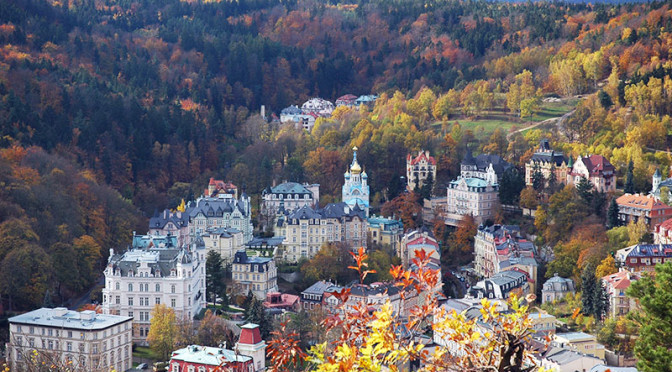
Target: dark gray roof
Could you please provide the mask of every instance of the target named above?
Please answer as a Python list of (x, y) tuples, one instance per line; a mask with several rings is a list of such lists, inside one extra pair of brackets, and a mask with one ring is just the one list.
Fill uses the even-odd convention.
[(479, 154), (475, 159), (476, 166), (479, 171), (485, 171), (491, 163), (496, 174), (501, 177), (505, 170), (509, 169), (512, 165), (501, 158), (500, 156), (491, 154)]
[(189, 214), (190, 218), (196, 217), (199, 213), (203, 213), (207, 217), (221, 217), (225, 214), (233, 213), (236, 208), (243, 216), (246, 216), (245, 209), (241, 201), (230, 198), (201, 198), (196, 202), (196, 206), (190, 209)]
[(282, 244), (284, 237), (273, 237), (265, 238), (259, 237), (255, 237), (245, 245), (250, 248), (259, 248), (276, 247)]
[(400, 292), (400, 288), (391, 283), (381, 285), (377, 286), (374, 286), (358, 284), (350, 285), (351, 295), (363, 297), (369, 296), (373, 296), (386, 293), (390, 296), (394, 295)]
[(324, 208), (315, 210), (308, 206), (303, 206), (291, 213), (287, 217), (288, 220), (299, 219), (297, 220), (335, 218), (337, 219), (358, 217), (364, 221), (366, 218), (366, 212), (357, 205), (351, 209), (346, 203), (342, 202), (339, 203), (329, 203)]
[(226, 227), (222, 227), (218, 228), (214, 228), (208, 229), (206, 231), (203, 235), (211, 235), (223, 237), (232, 237), (233, 235), (241, 232), (239, 229)]
[(170, 221), (174, 224), (179, 228), (187, 226), (189, 221), (189, 214), (190, 210), (188, 209), (183, 213), (174, 213), (167, 209), (162, 213), (155, 213), (153, 217), (150, 218), (149, 225), (150, 229), (163, 229)]
[(291, 219), (297, 219), (301, 220), (312, 219), (320, 219), (321, 217), (319, 213), (318, 213), (310, 207), (308, 206), (303, 206), (289, 214), (288, 218)]
[(562, 152), (556, 152), (552, 151), (550, 152), (537, 152), (531, 157), (531, 161), (535, 163), (553, 163), (557, 166), (561, 166), (563, 162), (568, 163)]
[(239, 264), (259, 264), (261, 268), (266, 266), (269, 262), (273, 261), (273, 258), (261, 257), (249, 257), (244, 249), (240, 251), (236, 252), (234, 259), (234, 263)]
[(137, 272), (141, 262), (146, 262), (153, 275), (159, 275), (163, 277), (170, 276), (170, 272), (177, 267), (177, 263), (191, 263), (191, 256), (184, 249), (168, 248), (158, 248), (155, 247), (147, 249), (132, 249), (122, 254), (116, 254), (110, 258), (110, 263), (114, 271), (120, 270), (122, 276), (127, 276), (129, 271)]
[(302, 113), (301, 109), (298, 106), (294, 105), (290, 105), (290, 106), (281, 110), (281, 115), (297, 115)]
[(312, 198), (312, 192), (308, 190), (305, 186), (295, 182), (285, 182), (273, 187), (265, 189), (262, 194), (272, 193), (277, 194), (297, 194), (302, 195), (309, 194)]
[(330, 282), (326, 281), (318, 281), (300, 293), (303, 294), (324, 295), (325, 292), (333, 292), (342, 289), (342, 287)]

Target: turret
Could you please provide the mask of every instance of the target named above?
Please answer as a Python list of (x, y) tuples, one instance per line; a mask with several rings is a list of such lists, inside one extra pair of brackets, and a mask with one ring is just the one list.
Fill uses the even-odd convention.
[(659, 169), (657, 168), (652, 178), (652, 193), (656, 193), (656, 192), (659, 188), (662, 181), (662, 175)]

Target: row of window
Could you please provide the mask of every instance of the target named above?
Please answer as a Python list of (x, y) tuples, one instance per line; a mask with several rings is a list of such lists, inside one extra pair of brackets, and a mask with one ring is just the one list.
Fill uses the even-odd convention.
[[(85, 343), (82, 342), (78, 343), (74, 343), (70, 341), (64, 342), (64, 351), (73, 352), (75, 348), (81, 353), (85, 353)], [(41, 349), (56, 350), (60, 350), (60, 344), (59, 340), (41, 339)], [(95, 343), (91, 345), (91, 352), (96, 355), (99, 351), (99, 344)], [(27, 345), (31, 348), (35, 348), (35, 338), (29, 336)], [(23, 346), (23, 338), (20, 336), (15, 336), (15, 344), (18, 346)], [(115, 338), (110, 338), (109, 348), (115, 348)], [(101, 344), (103, 353), (107, 350), (107, 341), (103, 341)], [(122, 337), (118, 336), (116, 340), (117, 341), (116, 346), (118, 347), (122, 345)], [(129, 343), (128, 333), (124, 337), (125, 343)]]
[[(59, 329), (50, 328), (46, 327), (38, 327), (37, 331), (35, 326), (30, 326), (28, 329), (29, 334), (41, 334), (42, 336), (57, 337), (61, 337), (73, 339), (79, 337), (77, 338), (84, 339), (85, 337), (85, 332), (62, 331)], [(116, 334), (129, 329), (129, 322), (125, 322), (122, 328), (121, 325), (113, 327), (108, 330), (102, 330), (104, 331), (98, 332), (92, 332), (93, 335), (93, 339), (98, 339), (98, 333), (101, 333), (101, 338), (106, 338), (108, 335), (108, 331), (110, 335)], [(17, 333), (23, 333), (23, 328), (21, 325), (17, 325), (16, 330)]]

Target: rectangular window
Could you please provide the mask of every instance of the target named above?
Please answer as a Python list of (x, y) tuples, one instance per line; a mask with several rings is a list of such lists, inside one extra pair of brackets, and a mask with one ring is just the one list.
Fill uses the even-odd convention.
[(176, 307), (176, 299), (171, 299), (171, 307), (174, 308)]
[(128, 304), (129, 306), (133, 306), (134, 305), (133, 301), (134, 302), (132, 297), (129, 297), (128, 300)]

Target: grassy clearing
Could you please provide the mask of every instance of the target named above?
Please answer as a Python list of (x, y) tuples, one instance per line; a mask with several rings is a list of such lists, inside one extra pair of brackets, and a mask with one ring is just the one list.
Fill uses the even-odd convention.
[(156, 361), (158, 358), (152, 351), (149, 347), (137, 346), (136, 346), (134, 351), (133, 352), (133, 357), (148, 359)]
[[(543, 102), (538, 112), (531, 117), (525, 118), (523, 123), (517, 116), (507, 112), (502, 108), (498, 108), (482, 113), (481, 118), (463, 118), (449, 119), (448, 123), (458, 122), (464, 129), (468, 129), (473, 131), (476, 137), (481, 138), (487, 138), (495, 129), (499, 128), (507, 134), (512, 128), (517, 129), (524, 128), (548, 119), (560, 117), (575, 108), (578, 101), (577, 99), (570, 99), (562, 102)], [(431, 125), (437, 128), (441, 128), (442, 122), (436, 122)]]

